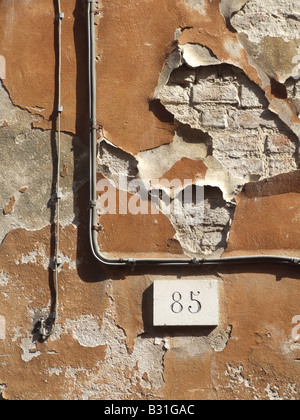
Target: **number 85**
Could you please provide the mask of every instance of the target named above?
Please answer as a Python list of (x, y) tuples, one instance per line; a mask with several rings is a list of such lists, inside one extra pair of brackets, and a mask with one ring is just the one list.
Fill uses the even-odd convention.
[[(176, 314), (177, 314), (181, 313), (184, 309), (184, 307), (182, 303), (181, 304), (182, 298), (182, 294), (179, 292), (174, 292), (172, 296), (173, 302), (171, 306), (171, 311)], [(200, 301), (196, 299), (200, 294), (200, 292), (194, 293), (192, 290), (190, 293), (190, 299), (193, 304), (188, 307), (188, 311), (192, 314), (196, 314), (200, 312), (202, 308)]]

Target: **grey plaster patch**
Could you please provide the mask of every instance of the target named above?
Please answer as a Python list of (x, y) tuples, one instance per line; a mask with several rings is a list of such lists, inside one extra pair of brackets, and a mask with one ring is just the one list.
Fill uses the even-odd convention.
[[(0, 166), (2, 170), (2, 176), (0, 182), (0, 244), (10, 230), (24, 228), (28, 230), (38, 230), (50, 224), (51, 212), (55, 203), (55, 199), (52, 189), (53, 180), (56, 175), (54, 169), (56, 164), (55, 141), (55, 136), (53, 132), (31, 128), (32, 117), (27, 112), (13, 106), (5, 89), (0, 84), (1, 119), (5, 122), (0, 130), (0, 145), (1, 149), (0, 160)], [(61, 222), (62, 226), (77, 222), (74, 207), (74, 192), (75, 198), (78, 190), (88, 179), (88, 151), (78, 138), (63, 133), (61, 137), (62, 149), (62, 164), (67, 165), (68, 169), (68, 175), (61, 178), (62, 197), (61, 204)], [(4, 215), (3, 210), (13, 195), (15, 199), (14, 210), (11, 214)], [(22, 190), (26, 184), (26, 191)]]
[(202, 14), (206, 13), (205, 12), (205, 0), (185, 0), (185, 3), (189, 5), (192, 9), (196, 10)]
[(29, 337), (27, 338), (23, 338), (21, 341), (21, 342), (20, 346), (23, 351), (23, 353), (21, 357), (23, 361), (28, 363), (29, 362), (33, 360), (35, 358), (41, 356), (42, 353), (40, 351), (36, 351), (37, 348), (35, 343), (33, 343), (31, 338)]
[(259, 43), (264, 37), (268, 36), (281, 38), (286, 41), (288, 41), (299, 37), (300, 29), (300, 4), (298, 0), (292, 0), (288, 1), (282, 0), (268, 0), (267, 2), (263, 2), (256, 0), (249, 0), (241, 10), (232, 17), (231, 22), (235, 29), (239, 32), (243, 32), (247, 34), (251, 42)]
[(0, 270), (0, 287), (7, 286), (9, 284), (10, 278), (8, 274), (2, 270), (1, 272)]
[(106, 342), (102, 332), (101, 331), (98, 321), (90, 315), (82, 315), (79, 319), (73, 320), (69, 320), (65, 323), (65, 327), (71, 330), (73, 337), (78, 341), (80, 345), (84, 347), (88, 347), (92, 348), (100, 346), (105, 345)]

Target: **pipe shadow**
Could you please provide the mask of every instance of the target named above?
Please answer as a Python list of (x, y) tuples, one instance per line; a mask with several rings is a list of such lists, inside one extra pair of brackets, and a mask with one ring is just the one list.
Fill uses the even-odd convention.
[[(50, 249), (48, 273), (48, 282), (50, 293), (50, 313), (48, 317), (45, 321), (46, 327), (50, 329), (53, 322), (52, 314), (55, 312), (56, 302), (55, 277), (54, 269), (54, 260), (56, 253), (56, 201), (57, 203), (56, 193), (58, 178), (57, 174), (58, 162), (58, 151), (56, 138), (57, 126), (57, 120), (59, 100), (59, 85), (58, 81), (59, 77), (59, 50), (58, 21), (58, 5), (56, 0), (53, 0), (54, 18), (53, 26), (54, 36), (55, 69), (54, 78), (54, 93), (53, 110), (49, 119), (51, 123), (51, 132), (50, 136), (51, 148), (52, 172), (52, 176), (50, 198), (47, 204), (47, 207), (50, 211)], [(44, 342), (44, 341), (39, 332), (41, 325), (41, 320), (39, 316), (33, 327), (32, 334), (32, 341)]]
[(56, 293), (55, 288), (55, 277), (53, 261), (54, 261), (56, 250), (56, 223), (55, 219), (56, 215), (56, 191), (58, 179), (57, 175), (58, 159), (58, 151), (56, 139), (58, 107), (59, 103), (59, 86), (58, 82), (59, 76), (59, 41), (58, 28), (59, 22), (57, 17), (58, 15), (58, 7), (57, 2), (53, 0), (54, 14), (54, 40), (55, 62), (55, 84), (54, 82), (55, 89), (54, 96), (53, 111), (50, 117), (51, 125), (51, 148), (52, 172), (51, 195), (47, 205), (50, 210), (50, 263), (48, 269), (48, 279), (51, 298), (51, 307), (50, 311), (52, 314), (55, 310)]
[[(83, 177), (89, 180), (89, 170), (88, 159), (84, 162), (86, 158), (82, 154), (82, 150), (74, 138), (73, 142), (74, 162), (74, 178), (73, 183), (74, 205), (74, 212), (76, 216), (77, 234), (77, 259), (80, 263), (78, 269), (78, 273), (82, 281), (87, 282), (100, 282), (111, 278), (111, 273), (105, 269), (104, 265), (98, 264), (92, 253), (89, 235), (89, 214), (90, 210), (89, 181), (78, 189), (78, 181)], [(81, 0), (77, 0), (73, 14), (74, 18), (74, 23), (73, 32), (76, 56), (76, 135), (88, 148), (89, 144), (89, 91), (88, 42), (87, 18), (86, 1)]]

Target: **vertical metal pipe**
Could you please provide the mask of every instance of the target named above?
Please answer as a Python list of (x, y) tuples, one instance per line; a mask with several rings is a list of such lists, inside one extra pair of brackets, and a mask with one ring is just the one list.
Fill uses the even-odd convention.
[(60, 179), (61, 157), (61, 114), (63, 109), (61, 103), (61, 81), (62, 59), (62, 21), (64, 17), (61, 11), (61, 5), (60, 0), (58, 0), (58, 95), (57, 126), (57, 154), (58, 158), (57, 165), (57, 184), (56, 199), (57, 203), (56, 238), (56, 246), (55, 269), (55, 293), (56, 295), (54, 321), (54, 326), (58, 315), (59, 295), (58, 282), (59, 261), (60, 249), (60, 202), (61, 198)]
[(94, 228), (98, 222), (98, 218), (96, 206), (97, 194), (97, 180), (96, 176), (97, 148), (96, 127), (97, 123), (96, 108), (97, 110), (96, 96), (97, 92), (96, 79), (96, 55), (95, 48), (96, 44), (95, 39), (95, 21), (94, 8), (95, 2), (92, 0), (87, 0), (87, 10), (88, 32), (89, 44), (88, 48), (89, 70), (89, 100), (90, 146), (90, 242), (92, 251), (95, 257), (103, 263), (109, 265), (118, 265), (123, 266), (127, 264), (118, 260), (112, 260), (108, 259), (102, 255), (99, 249), (97, 232)]
[[(56, 18), (58, 27), (58, 47), (57, 80), (57, 131), (56, 135), (57, 147), (57, 169), (56, 192), (56, 210), (55, 249), (54, 266), (55, 288), (55, 301), (54, 310), (51, 314), (51, 326), (46, 325), (46, 321), (42, 318), (40, 321), (40, 325), (39, 332), (43, 339), (44, 340), (54, 334), (58, 317), (59, 303), (59, 286), (58, 281), (60, 261), (60, 204), (61, 196), (60, 179), (61, 157), (61, 116), (63, 109), (61, 102), (61, 82), (62, 60), (62, 20), (64, 19), (64, 15), (61, 11), (61, 5), (60, 0), (57, 0), (57, 14)], [(50, 328), (50, 330), (46, 330)]]

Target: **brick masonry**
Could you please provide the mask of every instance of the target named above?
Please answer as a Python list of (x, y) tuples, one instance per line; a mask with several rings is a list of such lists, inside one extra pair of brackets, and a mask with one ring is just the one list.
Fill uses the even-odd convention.
[(268, 102), (261, 88), (244, 75), (242, 71), (232, 66), (222, 65), (199, 68), (189, 72), (184, 64), (181, 70), (182, 74), (180, 78), (180, 69), (175, 70), (175, 76), (171, 76), (168, 84), (159, 95), (161, 101), (168, 110), (173, 113), (178, 122), (190, 125), (195, 128), (208, 133), (211, 137), (213, 151), (212, 155), (229, 171), (232, 176), (246, 180), (268, 177), (295, 170), (299, 167), (298, 139), (284, 123), (279, 119), (277, 115), (268, 110)]

